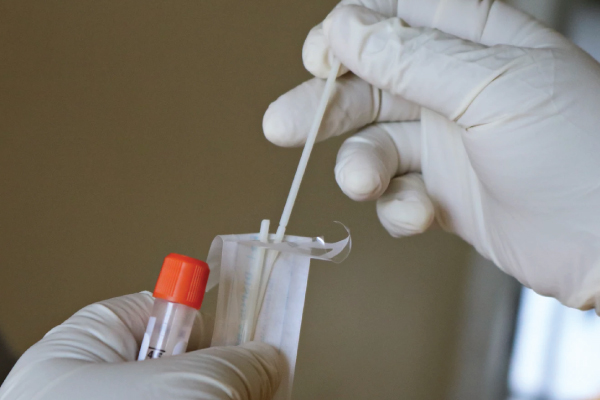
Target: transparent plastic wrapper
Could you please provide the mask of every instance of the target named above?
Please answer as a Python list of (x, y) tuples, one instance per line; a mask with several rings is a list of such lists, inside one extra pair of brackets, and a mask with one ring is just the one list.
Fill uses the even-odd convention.
[(309, 238), (286, 235), (282, 243), (262, 243), (258, 234), (220, 236), (216, 237), (211, 246), (207, 261), (211, 269), (207, 290), (219, 284), (214, 332), (211, 346), (237, 345), (244, 342), (244, 323), (254, 308), (250, 306), (252, 297), (251, 283), (256, 273), (256, 259), (264, 257), (264, 252), (278, 252), (266, 288), (264, 299), (257, 309), (256, 327), (249, 340), (265, 342), (279, 349), (285, 361), (286, 370), (274, 400), (291, 400), (292, 387), (310, 262), (311, 258), (341, 263), (348, 255), (351, 247), (350, 235), (338, 242), (326, 243), (320, 238)]

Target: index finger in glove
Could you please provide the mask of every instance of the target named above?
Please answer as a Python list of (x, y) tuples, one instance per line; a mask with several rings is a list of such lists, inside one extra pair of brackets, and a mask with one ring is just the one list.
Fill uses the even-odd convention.
[[(318, 138), (319, 142), (331, 137), (353, 132), (373, 122), (417, 121), (420, 116), (420, 106), (405, 99), (380, 90), (354, 75), (350, 74), (337, 79), (335, 86), (335, 91), (323, 119)], [(304, 144), (308, 134), (325, 85), (324, 81), (320, 79), (312, 79), (305, 82), (281, 96), (270, 105), (264, 116), (263, 123), (264, 133), (268, 140), (279, 146), (288, 147), (300, 146)]]

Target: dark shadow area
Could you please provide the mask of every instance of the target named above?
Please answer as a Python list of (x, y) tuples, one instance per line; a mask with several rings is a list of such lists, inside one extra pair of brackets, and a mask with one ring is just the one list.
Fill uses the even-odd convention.
[(0, 384), (4, 381), (6, 377), (16, 362), (17, 358), (13, 353), (6, 342), (0, 334)]

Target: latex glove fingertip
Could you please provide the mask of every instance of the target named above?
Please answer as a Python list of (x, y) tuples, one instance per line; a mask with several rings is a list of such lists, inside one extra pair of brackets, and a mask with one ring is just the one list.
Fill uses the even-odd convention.
[(434, 219), (435, 211), (431, 201), (425, 192), (425, 188), (420, 177), (417, 178), (417, 174), (410, 174), (395, 179), (391, 182), (388, 191), (377, 201), (377, 213), (380, 220), (385, 229), (394, 237), (400, 237), (409, 236), (422, 233), (430, 227)]

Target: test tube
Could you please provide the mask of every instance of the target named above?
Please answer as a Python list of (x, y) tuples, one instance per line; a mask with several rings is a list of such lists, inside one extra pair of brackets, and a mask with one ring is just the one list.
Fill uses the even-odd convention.
[(177, 254), (169, 254), (165, 259), (153, 293), (155, 300), (138, 356), (138, 361), (185, 353), (196, 314), (201, 307), (210, 270), (205, 262), (189, 257)]

